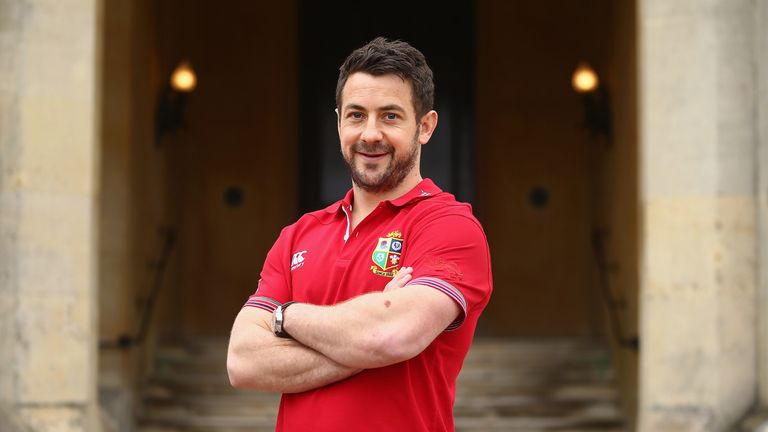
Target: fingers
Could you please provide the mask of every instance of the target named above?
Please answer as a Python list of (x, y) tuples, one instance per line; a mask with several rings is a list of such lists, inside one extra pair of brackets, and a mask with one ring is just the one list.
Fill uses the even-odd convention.
[(412, 277), (413, 267), (405, 267), (400, 269), (393, 279), (390, 283), (394, 282), (397, 284), (401, 284), (401, 287), (405, 285)]
[(389, 291), (402, 288), (412, 279), (413, 268), (409, 267), (402, 267), (389, 283), (385, 287), (384, 291)]

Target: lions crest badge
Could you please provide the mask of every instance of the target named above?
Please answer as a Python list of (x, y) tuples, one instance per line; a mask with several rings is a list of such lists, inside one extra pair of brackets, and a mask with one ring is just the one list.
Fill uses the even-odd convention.
[(376, 245), (372, 254), (372, 260), (375, 266), (371, 266), (371, 270), (374, 274), (391, 278), (395, 276), (399, 269), (401, 256), (403, 249), (404, 241), (402, 234), (399, 230), (389, 232), (386, 237), (382, 237), (378, 238)]

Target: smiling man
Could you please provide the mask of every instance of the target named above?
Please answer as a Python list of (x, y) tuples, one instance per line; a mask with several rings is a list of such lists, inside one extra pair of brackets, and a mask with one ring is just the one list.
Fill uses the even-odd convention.
[(341, 153), (351, 172), (352, 188), (344, 198), (325, 209), (307, 214), (283, 230), (266, 258), (257, 289), (234, 321), (227, 362), (232, 386), (283, 393), (277, 421), (277, 431), (454, 431), (453, 412), (456, 379), (473, 337), (477, 320), (489, 299), (493, 285), (486, 236), (468, 204), (460, 203), (420, 174), (421, 146), (428, 143), (439, 120), (433, 108), (434, 90), (432, 73), (421, 52), (404, 42), (378, 38), (353, 52), (340, 68), (336, 98)]

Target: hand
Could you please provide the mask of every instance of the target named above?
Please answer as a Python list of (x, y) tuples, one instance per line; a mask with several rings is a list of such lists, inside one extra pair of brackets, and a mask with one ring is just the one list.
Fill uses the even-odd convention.
[(411, 267), (402, 267), (389, 283), (387, 283), (385, 287), (384, 292), (396, 290), (402, 288), (411, 280), (412, 276), (413, 268)]

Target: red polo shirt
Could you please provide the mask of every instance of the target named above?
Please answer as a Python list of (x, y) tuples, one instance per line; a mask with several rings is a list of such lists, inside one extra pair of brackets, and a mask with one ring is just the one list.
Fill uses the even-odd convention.
[(245, 304), (272, 312), (277, 305), (291, 300), (320, 305), (332, 305), (369, 292), (382, 291), (400, 267), (413, 267), (413, 279), (408, 283), (433, 287), (453, 299), (462, 310), (458, 318), (419, 355), (409, 360), (385, 367), (366, 370), (347, 379), (307, 392), (283, 395), (277, 421), (277, 431), (454, 431), (452, 408), (455, 396), (455, 382), (473, 337), (477, 319), (489, 300), (492, 284), (489, 250), (482, 227), (472, 214), (469, 204), (457, 202), (453, 196), (440, 190), (431, 180), (425, 179), (408, 193), (394, 200), (383, 202), (351, 232), (349, 219), (353, 197), (351, 189), (344, 199), (322, 210), (306, 214), (295, 223), (285, 228), (266, 258), (257, 290)]

